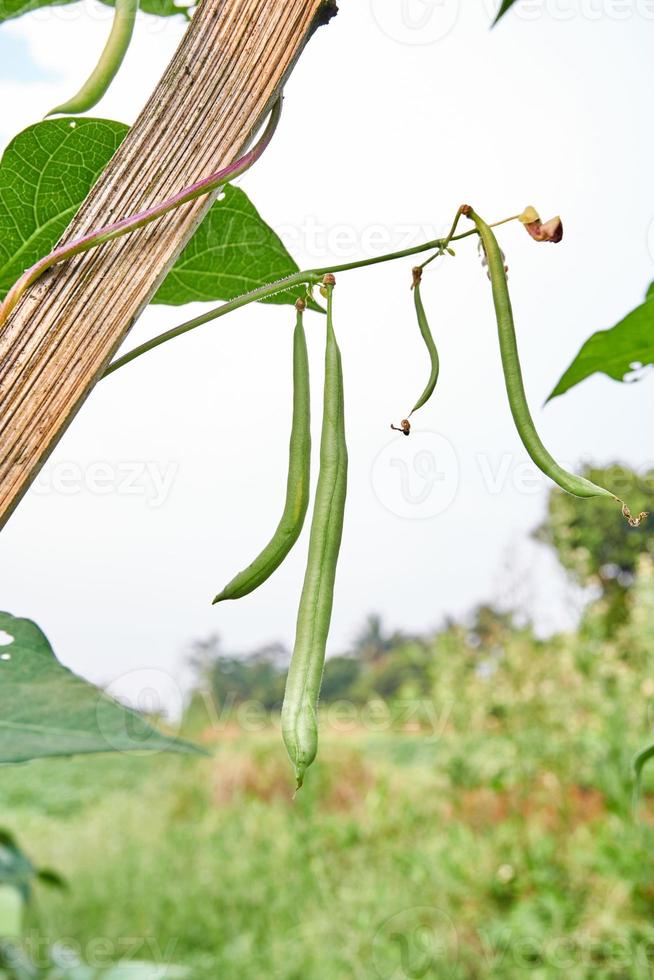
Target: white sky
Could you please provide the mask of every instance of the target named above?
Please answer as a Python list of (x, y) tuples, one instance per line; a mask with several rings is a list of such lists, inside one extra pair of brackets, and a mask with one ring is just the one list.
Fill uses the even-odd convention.
[[(240, 182), (267, 220), (281, 232), (301, 267), (338, 262), (416, 243), (446, 230), (458, 205), (466, 200), (493, 221), (534, 203), (545, 218), (561, 212), (567, 233), (562, 246), (534, 245), (519, 226), (503, 228), (527, 389), (544, 441), (562, 462), (623, 460), (641, 467), (652, 462), (644, 420), (652, 418), (653, 381), (627, 387), (598, 376), (543, 410), (541, 403), (584, 339), (637, 305), (654, 275), (653, 133), (650, 122), (654, 72), (654, 4), (644, 0), (529, 0), (491, 33), (492, 4), (444, 0), (342, 0), (340, 15), (311, 41), (288, 86), (283, 125), (262, 162)], [(263, 589), (241, 601), (213, 609), (208, 600), (265, 543), (279, 516), (284, 488), (289, 420), (292, 309), (252, 306), (155, 352), (99, 386), (58, 447), (38, 488), (25, 499), (0, 538), (0, 607), (40, 623), (63, 661), (89, 678), (128, 692), (180, 675), (184, 646), (214, 630), (237, 652), (278, 638), (291, 645), (307, 542), (306, 532), (286, 564)], [(533, 476), (510, 419), (501, 375), (489, 289), (472, 242), (458, 247), (456, 259), (431, 267), (423, 288), (441, 354), (441, 377), (434, 401), (416, 417), (413, 438), (391, 437), (388, 424), (401, 418), (423, 388), (428, 368), (413, 316), (409, 260), (339, 276), (335, 319), (346, 375), (350, 486), (330, 650), (343, 650), (368, 611), (379, 610), (390, 625), (423, 631), (487, 598), (528, 604), (544, 629), (565, 623), (571, 603), (553, 562), (527, 539), (543, 512), (547, 484)], [(103, 44), (111, 12), (97, 4), (37, 12), (0, 28), (0, 145), (76, 89)], [(184, 25), (142, 16), (123, 72), (95, 115), (132, 122), (178, 43)], [(201, 310), (180, 310), (158, 307), (146, 313), (128, 340), (129, 346)], [(318, 446), (323, 332), (320, 318), (309, 323)], [(135, 471), (142, 475), (129, 493), (124, 480)], [(144, 467), (168, 483), (163, 493)]]

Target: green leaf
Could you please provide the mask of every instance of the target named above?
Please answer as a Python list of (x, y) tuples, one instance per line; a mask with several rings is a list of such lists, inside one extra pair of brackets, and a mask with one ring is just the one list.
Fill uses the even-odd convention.
[[(266, 282), (271, 282), (297, 272), (299, 268), (286, 249), (278, 236), (264, 221), (245, 193), (237, 187), (226, 185), (220, 199), (215, 202), (208, 214), (182, 253), (153, 299), (153, 303), (179, 305), (196, 301), (211, 302), (230, 299), (249, 291)], [(301, 287), (271, 296), (264, 302), (291, 303), (306, 291)]]
[(0, 763), (14, 763), (45, 757), (105, 752), (138, 750), (201, 753), (200, 749), (184, 741), (167, 736), (156, 730), (144, 717), (114, 701), (97, 688), (75, 675), (57, 660), (46, 637), (35, 623), (0, 612), (0, 634), (5, 642), (0, 647)]
[[(18, 17), (42, 7), (69, 5), (76, 0), (0, 0), (0, 22)], [(187, 4), (177, 3), (173, 0), (141, 0), (140, 7), (143, 12), (163, 17), (178, 15), (182, 15), (188, 18)], [(113, 6), (112, 0), (102, 0), (105, 4)]]
[(128, 131), (128, 126), (112, 121), (82, 118), (74, 121), (67, 119), (47, 120), (31, 126), (13, 139), (0, 160), (0, 297), (4, 296), (23, 271), (52, 250)]
[(595, 333), (586, 341), (549, 396), (547, 401), (562, 394), (594, 373), (601, 372), (618, 381), (624, 381), (627, 375), (635, 369), (654, 363), (654, 282), (647, 291), (646, 300), (612, 328)]
[(0, 0), (0, 21), (12, 19), (44, 6), (57, 6), (70, 4), (74, 0)]
[[(23, 271), (52, 250), (129, 130), (126, 125), (107, 120), (82, 118), (47, 120), (33, 125), (13, 139), (0, 161), (0, 299), (4, 296)], [(220, 198), (213, 206), (156, 294), (154, 302), (175, 305), (197, 301), (227, 300), (258, 286), (298, 271), (298, 267), (276, 234), (263, 220), (244, 192), (228, 184)], [(277, 294), (266, 301), (275, 303), (293, 303), (304, 290), (298, 289)]]
[[(67, 889), (67, 884), (64, 878), (55, 871), (50, 869), (37, 869), (18, 845), (14, 836), (6, 829), (0, 827), (0, 887), (10, 887), (18, 891), (23, 902), (29, 901), (31, 894), (33, 882), (37, 880), (47, 885), (61, 889)], [(6, 934), (0, 927), (0, 935)]]
[(494, 22), (495, 25), (514, 4), (517, 0), (502, 0), (502, 3)]
[(36, 870), (31, 862), (18, 845), (12, 834), (1, 828), (0, 833), (0, 886), (4, 887), (9, 886), (20, 893), (21, 899), (25, 902), (29, 899), (32, 883), (36, 875)]

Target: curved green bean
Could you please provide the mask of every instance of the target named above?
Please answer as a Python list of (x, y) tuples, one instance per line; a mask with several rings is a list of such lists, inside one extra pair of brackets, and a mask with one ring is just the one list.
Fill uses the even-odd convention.
[(119, 71), (130, 44), (132, 37), (140, 0), (116, 0), (113, 20), (110, 34), (96, 67), (82, 87), (70, 100), (51, 110), (47, 115), (83, 113), (95, 106), (105, 94)]
[(431, 368), (427, 385), (409, 414), (409, 417), (429, 400), (435, 388), (439, 373), (439, 359), (437, 350), (426, 315), (420, 292), (422, 270), (422, 266), (416, 266), (413, 270), (413, 284), (414, 302), (419, 328), (423, 339), (429, 353)]
[(285, 505), (281, 519), (270, 541), (249, 566), (236, 575), (214, 599), (214, 604), (224, 600), (241, 598), (256, 589), (268, 579), (287, 556), (301, 533), (309, 502), (311, 440), (310, 427), (310, 391), (308, 357), (303, 321), (304, 300), (297, 300), (297, 317), (293, 341), (293, 418), (289, 449), (289, 463)]
[(402, 433), (406, 436), (410, 436), (411, 428), (410, 417), (429, 400), (433, 393), (439, 376), (439, 359), (437, 349), (430, 328), (422, 300), (420, 290), (423, 266), (417, 266), (412, 269), (413, 279), (412, 287), (414, 295), (414, 302), (419, 329), (429, 354), (431, 367), (429, 379), (425, 388), (406, 418), (402, 420), (399, 426), (391, 425), (391, 429)]
[(567, 492), (580, 497), (608, 496), (622, 503), (617, 496), (610, 491), (582, 477), (569, 473), (556, 462), (542, 442), (537, 432), (527, 403), (517, 347), (513, 316), (503, 256), (493, 231), (468, 205), (460, 210), (475, 223), (487, 258), (498, 328), (501, 356), (506, 386), (511, 412), (519, 435), (529, 455), (541, 471)]
[(298, 614), (294, 649), (287, 679), (282, 714), (282, 729), (284, 741), (294, 769), (298, 789), (302, 786), (306, 770), (315, 759), (318, 742), (317, 708), (324, 664), (326, 646), (332, 610), (335, 575), (342, 534), (347, 484), (347, 452), (344, 424), (344, 405), (341, 357), (333, 329), (332, 306), (333, 276), (326, 276), (327, 310), (324, 405), (320, 452), (320, 470), (316, 492), (306, 570)]

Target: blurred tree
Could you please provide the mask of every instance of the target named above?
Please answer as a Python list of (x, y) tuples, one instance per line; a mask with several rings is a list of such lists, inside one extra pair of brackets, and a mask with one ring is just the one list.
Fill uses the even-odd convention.
[(485, 648), (493, 648), (501, 646), (507, 632), (513, 628), (513, 611), (501, 611), (486, 602), (476, 606), (470, 617), (470, 627), (468, 638), (469, 645)]
[[(654, 554), (654, 519), (637, 528), (632, 528), (604, 498), (578, 499), (554, 488), (549, 497), (547, 517), (533, 535), (539, 540), (553, 547), (561, 564), (575, 582), (584, 587), (593, 587), (598, 590), (604, 629), (607, 635), (627, 619), (627, 593), (634, 580), (637, 563), (642, 554)], [(615, 464), (605, 468), (586, 468), (583, 475), (595, 482), (608, 487), (627, 502), (633, 513), (654, 510), (654, 470), (640, 475), (625, 467)]]
[(321, 701), (331, 702), (339, 700), (357, 700), (353, 690), (361, 674), (362, 668), (361, 661), (350, 656), (334, 656), (326, 660), (321, 693)]
[(382, 617), (376, 613), (367, 615), (364, 625), (356, 637), (352, 647), (352, 656), (360, 659), (364, 662), (370, 664), (382, 658), (387, 653), (402, 642), (406, 637), (400, 632), (387, 633), (384, 628)]
[(188, 660), (205, 690), (209, 691), (216, 705), (220, 707), (226, 704), (239, 703), (249, 700), (259, 702), (267, 709), (280, 706), (283, 698), (286, 668), (289, 660), (289, 651), (281, 643), (271, 643), (244, 655), (223, 653), (221, 639), (215, 633), (205, 640), (194, 641)]

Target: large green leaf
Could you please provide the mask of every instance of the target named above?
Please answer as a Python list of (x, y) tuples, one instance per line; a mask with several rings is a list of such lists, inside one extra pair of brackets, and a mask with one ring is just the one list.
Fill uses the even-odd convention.
[[(107, 120), (82, 118), (49, 120), (35, 124), (18, 135), (8, 146), (0, 162), (0, 299), (24, 270), (52, 250), (100, 174), (126, 135), (128, 126)], [(197, 301), (217, 301), (230, 299), (248, 290), (298, 271), (298, 267), (275, 232), (266, 224), (242, 190), (227, 185), (220, 200), (216, 201), (157, 293), (154, 302), (175, 305)], [(268, 300), (274, 303), (293, 303), (301, 290), (276, 294)]]
[(11, 141), (0, 161), (0, 297), (4, 296), (23, 271), (51, 251), (76, 213), (91, 188), (126, 135), (128, 127), (117, 122), (82, 118), (74, 121), (66, 119), (42, 121), (28, 128)]
[(654, 282), (646, 294), (645, 302), (631, 312), (613, 328), (596, 332), (586, 341), (549, 396), (548, 401), (562, 394), (594, 373), (601, 372), (618, 381), (622, 381), (635, 369), (654, 363)]
[[(47, 6), (54, 6), (69, 5), (76, 0), (0, 0), (0, 22), (18, 17), (37, 9)], [(162, 16), (182, 15), (188, 18), (187, 3), (177, 3), (173, 0), (141, 0), (140, 7), (146, 13)], [(102, 0), (109, 5), (113, 5), (112, 0)]]
[(502, 2), (494, 23), (497, 23), (508, 11), (514, 4), (517, 0), (502, 0)]
[(0, 763), (14, 763), (45, 757), (118, 751), (144, 750), (200, 753), (200, 749), (181, 740), (164, 735), (153, 727), (144, 717), (114, 701), (97, 688), (75, 675), (57, 660), (46, 637), (34, 622), (0, 612), (0, 632), (4, 641), (0, 648)]
[[(298, 267), (287, 251), (279, 237), (263, 220), (245, 193), (232, 185), (225, 185), (220, 200), (216, 201), (177, 261), (153, 299), (153, 303), (180, 305), (200, 300), (208, 302), (231, 299), (268, 282), (273, 282), (298, 271)], [(274, 303), (290, 303), (306, 291), (299, 289), (275, 294), (264, 301)]]

